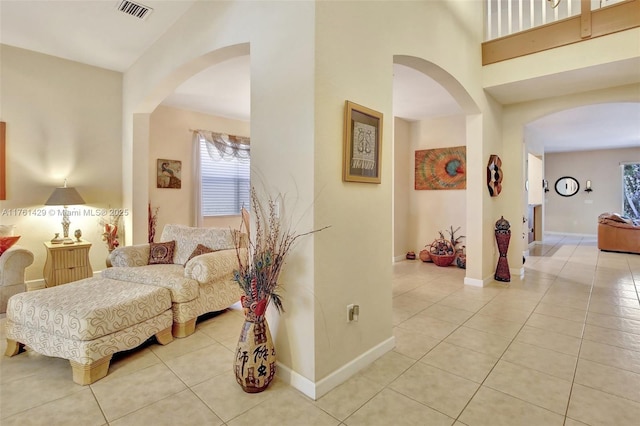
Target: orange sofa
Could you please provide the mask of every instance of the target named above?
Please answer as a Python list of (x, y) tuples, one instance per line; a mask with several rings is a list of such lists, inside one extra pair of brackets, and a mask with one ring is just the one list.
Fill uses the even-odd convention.
[(640, 223), (632, 221), (631, 219), (625, 218), (616, 213), (603, 213), (598, 218), (598, 247), (600, 250), (609, 251), (635, 253), (640, 254)]

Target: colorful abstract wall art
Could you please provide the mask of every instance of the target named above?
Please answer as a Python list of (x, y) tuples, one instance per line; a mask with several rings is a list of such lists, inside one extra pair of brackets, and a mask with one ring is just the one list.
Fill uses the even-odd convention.
[(453, 147), (423, 150), (419, 150), (415, 152), (415, 190), (422, 190), (466, 189), (466, 146)]

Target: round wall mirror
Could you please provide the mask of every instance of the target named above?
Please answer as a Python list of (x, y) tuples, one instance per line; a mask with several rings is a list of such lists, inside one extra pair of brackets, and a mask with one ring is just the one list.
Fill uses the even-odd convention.
[(555, 189), (558, 194), (565, 197), (569, 197), (574, 195), (578, 192), (580, 187), (578, 182), (575, 178), (566, 176), (567, 177), (562, 177), (557, 180), (555, 184)]

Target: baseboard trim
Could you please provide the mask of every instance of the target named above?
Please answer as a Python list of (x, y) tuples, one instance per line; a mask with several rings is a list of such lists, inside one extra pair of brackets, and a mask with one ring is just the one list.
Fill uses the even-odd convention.
[(477, 279), (468, 277), (464, 277), (464, 284), (467, 285), (475, 287), (484, 287), (488, 285), (492, 280), (493, 282), (493, 277), (487, 277), (483, 279)]
[[(554, 235), (560, 235), (570, 237), (582, 237), (593, 238), (597, 238), (597, 234), (593, 234), (575, 233), (560, 232), (550, 231), (545, 231), (545, 234)], [(544, 238), (543, 236), (543, 240), (544, 242)]]
[(347, 380), (365, 367), (369, 365), (386, 353), (392, 350), (395, 346), (395, 337), (392, 336), (349, 362), (319, 381), (314, 383), (314, 382), (278, 362), (277, 375), (280, 379), (301, 392), (310, 398), (316, 400)]

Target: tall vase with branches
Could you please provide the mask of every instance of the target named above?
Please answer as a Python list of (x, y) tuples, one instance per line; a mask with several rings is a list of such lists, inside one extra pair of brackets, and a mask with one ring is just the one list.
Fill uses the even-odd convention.
[(267, 322), (264, 317), (268, 304), (272, 303), (280, 313), (284, 311), (282, 298), (279, 292), (279, 277), (286, 258), (299, 238), (321, 231), (327, 227), (303, 233), (297, 233), (289, 227), (284, 226), (278, 213), (276, 200), (269, 198), (266, 205), (262, 204), (254, 188), (251, 188), (252, 215), (254, 216), (255, 232), (249, 239), (249, 256), (243, 257), (241, 247), (242, 241), (239, 235), (236, 241), (238, 268), (234, 273), (234, 278), (244, 293), (240, 298), (245, 315), (245, 320), (236, 351), (234, 366), (237, 381), (246, 392), (259, 392), (267, 388), (275, 373), (275, 350)]

